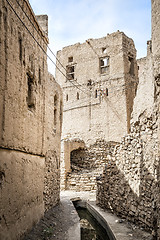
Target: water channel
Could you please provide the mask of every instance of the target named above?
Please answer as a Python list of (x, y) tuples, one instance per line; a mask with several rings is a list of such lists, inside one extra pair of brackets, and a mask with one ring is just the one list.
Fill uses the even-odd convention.
[(111, 240), (111, 238), (109, 237), (107, 232), (94, 217), (87, 209), (88, 208), (82, 207), (77, 205), (76, 202), (73, 202), (74, 205), (77, 211), (80, 218), (81, 234), (81, 240)]

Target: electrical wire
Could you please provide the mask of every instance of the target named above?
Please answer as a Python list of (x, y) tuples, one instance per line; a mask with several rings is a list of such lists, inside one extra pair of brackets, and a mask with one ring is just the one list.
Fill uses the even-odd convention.
[[(72, 82), (74, 81), (72, 81), (63, 73), (59, 67), (57, 67), (57, 65), (46, 52), (44, 49), (36, 39), (30, 31), (23, 21), (19, 16), (13, 7), (8, 0), (6, 0), (9, 5), (17, 17), (23, 25), (27, 30), (37, 44), (48, 58), (60, 72), (67, 80), (69, 80), (70, 83), (75, 87), (86, 94), (88, 94), (90, 98), (94, 98), (91, 96), (92, 94), (93, 93), (89, 90), (85, 91), (87, 90), (82, 90), (79, 86), (82, 87), (84, 86), (82, 85), (78, 83), (77, 82), (78, 86), (77, 85)], [(40, 34), (38, 30), (37, 30), (35, 26), (28, 16), (24, 11), (22, 7), (17, 0), (16, 1), (17, 3), (23, 12), (34, 28), (46, 45), (47, 47), (53, 55), (63, 68), (66, 72), (66, 69), (53, 52), (48, 46)], [(128, 89), (126, 88), (124, 89), (118, 89), (117, 91)], [(117, 88), (115, 87), (119, 88), (119, 86), (115, 86), (111, 88)], [(136, 80), (132, 80), (133, 83)], [(95, 83), (99, 84), (101, 83), (97, 82)], [(107, 81), (109, 80), (104, 80)], [(103, 80), (102, 82), (104, 82)]]
[[(23, 9), (21, 5), (22, 4), (18, 4), (20, 3), (16, 0), (16, 1), (18, 5), (21, 9), (27, 18), (34, 28), (43, 41), (46, 45), (49, 50), (53, 55), (59, 63), (63, 68), (66, 72), (66, 69), (56, 56), (54, 53), (46, 43), (44, 40), (44, 39), (39, 32), (31, 20)], [(65, 76), (72, 84), (72, 81), (70, 79), (69, 80), (65, 74)], [(82, 88), (82, 84), (77, 83), (79, 87), (80, 85)], [(76, 86), (79, 90), (83, 91), (84, 90), (79, 89), (75, 84), (72, 85)], [(88, 45), (91, 46), (93, 48), (91, 44)], [(88, 89), (87, 91), (90, 93), (90, 92)], [(84, 92), (86, 92), (85, 90)], [(57, 65), (56, 66), (57, 68)]]
[[(113, 93), (115, 93), (115, 91), (117, 92), (128, 90), (133, 89), (133, 88), (132, 84), (127, 84), (131, 86), (129, 87), (125, 87), (125, 85), (117, 86), (112, 86), (112, 87), (108, 89), (108, 94)], [(72, 101), (69, 101), (68, 99), (67, 103), (68, 101), (67, 105), (74, 103), (77, 103), (79, 100), (81, 103), (81, 100), (85, 100), (86, 99), (87, 102), (89, 99), (96, 99), (96, 98), (91, 96), (90, 98), (86, 98), (87, 97), (83, 98), (78, 99), (80, 100), (76, 99)], [(99, 96), (97, 97), (104, 95), (102, 94), (104, 93), (96, 95)], [(113, 91), (111, 90), (114, 90), (115, 89), (117, 90)], [(120, 88), (118, 89), (115, 88)], [(92, 94), (94, 93), (93, 91)], [(97, 88), (96, 90), (98, 90)]]
[[(23, 21), (19, 16), (13, 7), (8, 0), (6, 0), (6, 1), (12, 10), (23, 25), (32, 37), (37, 44), (48, 58), (54, 65), (65, 78), (70, 81), (70, 83), (78, 89), (86, 94), (89, 94), (87, 93), (72, 82), (60, 69), (56, 64), (46, 52), (44, 49), (36, 39), (30, 31)], [(79, 85), (80, 87), (80, 84)]]
[(39, 32), (29, 17), (23, 9), (21, 5), (22, 4), (18, 4), (20, 3), (16, 0), (17, 3), (27, 18), (34, 28), (43, 41), (47, 46), (47, 47), (49, 50), (60, 64), (64, 69), (66, 72), (66, 69), (61, 63), (54, 53), (48, 45), (44, 40), (44, 39)]
[[(67, 70), (66, 69), (60, 61), (56, 56), (49, 46), (48, 45), (44, 40), (44, 39), (39, 32), (31, 20), (23, 9), (22, 7), (17, 0), (16, 1), (17, 3), (27, 18), (34, 28), (40, 37), (46, 45), (49, 50), (52, 54), (62, 67), (65, 71), (66, 73)], [(65, 75), (65, 76), (67, 79), (68, 80), (72, 83), (70, 79)], [(77, 82), (78, 86), (81, 86), (82, 88), (82, 85), (78, 83)], [(56, 67), (58, 70), (57, 64)], [(81, 88), (80, 90), (82, 91)]]

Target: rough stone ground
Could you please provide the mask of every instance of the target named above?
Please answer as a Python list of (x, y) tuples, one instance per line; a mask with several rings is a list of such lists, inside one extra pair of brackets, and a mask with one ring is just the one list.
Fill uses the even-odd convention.
[(80, 240), (80, 227), (79, 218), (75, 209), (71, 201), (63, 198), (60, 203), (56, 206), (47, 211), (44, 216), (38, 224), (33, 228), (31, 232), (24, 237), (23, 240)]
[(41, 220), (33, 229), (29, 234), (24, 237), (24, 240), (45, 240), (52, 239), (59, 240), (66, 239), (65, 235), (68, 227), (68, 223), (70, 225), (66, 219), (64, 218), (63, 207), (61, 202), (59, 205), (49, 210)]
[[(80, 197), (83, 200), (91, 200), (91, 201), (95, 200), (95, 195), (85, 192), (78, 193), (76, 192), (74, 193), (70, 191), (66, 191), (61, 193), (61, 200), (60, 204), (54, 207), (47, 212), (44, 217), (32, 230), (32, 231), (23, 238), (23, 240), (80, 240), (79, 235), (79, 225), (78, 221), (79, 219), (74, 209), (72, 203), (68, 199)], [(152, 238), (150, 234), (135, 226), (124, 221), (120, 222), (122, 221), (117, 217), (115, 215), (112, 221), (116, 228), (118, 223), (121, 229), (128, 228), (126, 238), (122, 237), (120, 232), (117, 239), (122, 240), (120, 239), (134, 240), (132, 239), (143, 240), (151, 240)], [(102, 209), (99, 211), (103, 211)]]

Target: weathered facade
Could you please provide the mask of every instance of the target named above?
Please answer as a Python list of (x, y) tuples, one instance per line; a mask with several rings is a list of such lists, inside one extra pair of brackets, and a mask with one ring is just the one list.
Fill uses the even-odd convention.
[[(90, 39), (82, 44), (78, 43), (74, 45), (66, 47), (57, 53), (57, 57), (59, 60), (57, 63), (58, 68), (56, 72), (56, 79), (63, 89), (64, 107), (64, 121), (62, 133), (63, 144), (62, 151), (62, 164), (63, 168), (62, 177), (62, 187), (65, 187), (65, 181), (67, 173), (71, 171), (70, 156), (71, 151), (66, 153), (66, 149), (69, 144), (74, 145), (74, 142), (83, 141), (86, 148), (89, 148), (99, 139), (107, 141), (120, 141), (121, 137), (130, 131), (130, 121), (133, 104), (138, 82), (137, 77), (137, 73), (136, 52), (133, 41), (122, 32), (118, 31), (99, 39)], [(70, 147), (74, 150), (81, 148), (81, 144), (75, 148)]]
[(103, 175), (99, 178), (97, 183), (98, 187), (97, 192), (97, 203), (104, 207), (109, 209), (121, 216), (125, 217), (138, 224), (152, 230), (153, 239), (160, 239), (160, 200), (159, 196), (160, 188), (160, 173), (159, 169), (160, 165), (160, 100), (159, 96), (160, 90), (160, 67), (159, 63), (160, 53), (159, 43), (160, 39), (160, 3), (156, 0), (152, 0), (152, 40), (148, 42), (148, 53), (146, 58), (138, 60), (139, 70), (139, 84), (136, 97), (135, 96), (131, 125), (131, 133), (126, 136), (122, 139), (121, 143), (116, 146), (110, 155), (110, 158), (107, 162)]
[(47, 32), (48, 20), (47, 16), (35, 16), (28, 1), (29, 0), (19, 1), (12, 1), (2, 0), (0, 3), (0, 100), (0, 239), (7, 240), (13, 239), (18, 239), (38, 221), (43, 215), (45, 210), (58, 203), (59, 199), (59, 183), (60, 141), (62, 110), (62, 94), (59, 86), (55, 81), (53, 77), (48, 74), (46, 53), (48, 41)]

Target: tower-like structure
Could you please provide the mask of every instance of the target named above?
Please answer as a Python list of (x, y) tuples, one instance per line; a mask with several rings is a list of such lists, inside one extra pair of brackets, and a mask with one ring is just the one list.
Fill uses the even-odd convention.
[(122, 32), (118, 31), (99, 39), (90, 39), (82, 44), (78, 43), (64, 48), (58, 52), (57, 57), (62, 64), (62, 65), (57, 61), (56, 79), (63, 89), (64, 99), (64, 110), (63, 133), (63, 137), (82, 138), (86, 144), (92, 143), (98, 138), (102, 138), (108, 141), (119, 141), (123, 135), (129, 132), (130, 125), (129, 125), (133, 102), (137, 84), (137, 76), (136, 53), (133, 40), (129, 38)]
[[(81, 44), (79, 43), (71, 46), (65, 47), (57, 53), (57, 59), (56, 80), (61, 86), (63, 90), (64, 105), (62, 137), (64, 144), (63, 156), (64, 162), (64, 176), (69, 170), (70, 172), (71, 164), (70, 153), (77, 148), (81, 148), (82, 142), (87, 147), (95, 143), (97, 139), (102, 139), (107, 142), (112, 141), (118, 142), (122, 137), (130, 131), (130, 121), (133, 104), (133, 100), (135, 96), (137, 85), (137, 76), (136, 51), (133, 40), (127, 37), (123, 32), (117, 31), (102, 38), (96, 39), (89, 39), (85, 42)], [(66, 148), (64, 143), (69, 140), (70, 144), (69, 148), (68, 143)], [(77, 145), (77, 138), (78, 140), (80, 145)], [(75, 147), (73, 147), (75, 140), (76, 142)]]

